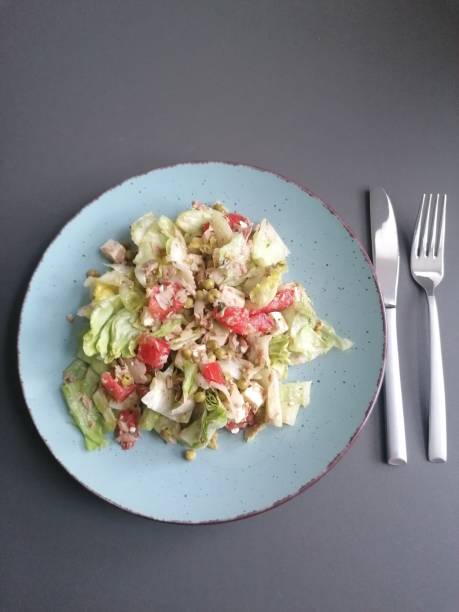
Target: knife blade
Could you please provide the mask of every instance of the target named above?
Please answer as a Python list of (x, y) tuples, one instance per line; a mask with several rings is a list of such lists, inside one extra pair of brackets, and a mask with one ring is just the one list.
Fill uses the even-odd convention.
[(399, 272), (399, 250), (396, 220), (390, 199), (386, 191), (381, 187), (377, 187), (370, 192), (370, 217), (373, 246), (373, 258), (379, 285), (383, 296), (385, 306), (396, 306)]
[(399, 270), (399, 250), (396, 220), (389, 196), (381, 186), (370, 190), (370, 215), (373, 258), (377, 278), (384, 301), (386, 320), (386, 366), (384, 383), (385, 391), (387, 460), (390, 465), (398, 465), (407, 463), (407, 457), (405, 431), (397, 336), (396, 311)]

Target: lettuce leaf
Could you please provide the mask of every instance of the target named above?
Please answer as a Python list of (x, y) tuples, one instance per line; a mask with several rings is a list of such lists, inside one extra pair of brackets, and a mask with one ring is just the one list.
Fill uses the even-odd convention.
[(83, 361), (87, 364), (90, 365), (93, 370), (100, 376), (101, 374), (109, 369), (108, 365), (106, 364), (96, 356), (88, 357), (84, 352), (81, 345), (77, 353), (77, 358)]
[(176, 219), (176, 224), (184, 233), (192, 236), (196, 236), (202, 232), (202, 225), (210, 220), (211, 210), (208, 208), (199, 209), (193, 208), (179, 214)]
[(143, 290), (138, 286), (134, 286), (130, 287), (126, 285), (122, 285), (119, 290), (119, 294), (123, 305), (126, 310), (132, 313), (136, 313), (144, 306), (145, 302), (145, 294)]
[(283, 263), (275, 266), (270, 273), (262, 278), (250, 292), (249, 297), (252, 302), (259, 307), (265, 306), (274, 299), (282, 280), (282, 276), (286, 270), (286, 265)]
[(280, 392), (282, 415), (282, 419), (283, 423), (291, 426), (295, 424), (296, 419), (300, 406), (305, 407), (309, 404), (311, 383), (310, 381), (303, 381), (305, 382), (287, 383), (281, 385)]
[(83, 351), (89, 357), (96, 356), (104, 362), (109, 363), (120, 357), (130, 357), (134, 356), (137, 340), (140, 333), (140, 328), (135, 315), (124, 308), (121, 297), (117, 295), (106, 299), (95, 305), (90, 318), (90, 329), (83, 335)]
[(80, 430), (84, 438), (85, 445), (87, 450), (93, 450), (104, 447), (106, 443), (102, 419), (93, 402), (91, 397), (98, 382), (98, 375), (86, 364), (80, 360), (76, 360), (64, 371), (64, 382), (61, 386), (62, 392), (67, 404), (68, 410), (76, 427)]
[(173, 378), (173, 366), (171, 366), (165, 371), (157, 371), (151, 383), (149, 392), (142, 398), (142, 403), (150, 409), (164, 416), (173, 421), (180, 423), (189, 423), (194, 406), (194, 402), (188, 398), (183, 399), (177, 404), (174, 399)]
[(289, 254), (289, 250), (284, 243), (271, 224), (264, 218), (253, 236), (252, 251), (251, 255), (252, 259), (257, 265), (266, 267), (274, 265), (285, 260)]
[(285, 378), (287, 376), (290, 354), (288, 347), (290, 339), (288, 334), (280, 334), (271, 338), (269, 345), (269, 355), (271, 366), (277, 370), (281, 378)]
[(167, 238), (173, 238), (179, 234), (179, 233), (174, 223), (171, 219), (164, 215), (161, 215), (158, 220), (158, 227), (162, 234)]
[(92, 398), (94, 405), (102, 418), (104, 431), (108, 433), (112, 432), (115, 430), (117, 422), (116, 418), (110, 405), (107, 397), (102, 389), (103, 388), (98, 388), (93, 395)]
[(183, 398), (187, 399), (194, 394), (198, 387), (196, 380), (196, 376), (198, 372), (197, 364), (189, 361), (183, 361), (183, 367), (184, 379), (182, 385)]
[(229, 262), (236, 260), (240, 263), (244, 263), (240, 260), (242, 259), (246, 251), (246, 244), (244, 236), (240, 233), (234, 233), (228, 242), (218, 249), (218, 261), (219, 265), (223, 265)]
[(131, 229), (131, 235), (132, 241), (138, 246), (138, 251), (133, 263), (137, 265), (141, 265), (148, 261), (153, 260), (158, 261), (161, 255), (162, 249), (164, 249), (166, 244), (166, 238), (160, 228), (158, 219), (151, 213), (147, 213), (132, 224)]
[(139, 428), (146, 431), (154, 431), (159, 434), (167, 430), (171, 436), (177, 438), (180, 432), (180, 424), (150, 409), (146, 408), (143, 412), (139, 420)]
[(291, 306), (282, 312), (289, 326), (289, 332), (290, 340), (288, 348), (291, 353), (290, 363), (298, 363), (307, 362), (312, 360), (334, 348), (345, 350), (349, 349), (353, 344), (350, 340), (340, 337), (329, 323), (318, 318), (316, 313), (309, 298), (302, 288), (300, 298)]
[(216, 392), (212, 389), (206, 390), (206, 398), (202, 415), (181, 431), (179, 438), (181, 442), (194, 449), (203, 448), (207, 446), (211, 438), (217, 430), (225, 426), (227, 422), (227, 417), (225, 409)]
[(219, 211), (212, 209), (210, 212), (210, 222), (212, 227), (219, 246), (224, 245), (231, 241), (234, 235), (228, 222), (224, 214)]
[(184, 319), (182, 315), (176, 315), (178, 316), (173, 316), (166, 321), (155, 331), (151, 334), (155, 337), (161, 338), (166, 337), (172, 334), (179, 333), (181, 329)]
[(282, 414), (280, 390), (279, 373), (274, 369), (268, 371), (266, 386), (267, 395), (266, 396), (266, 421), (277, 427), (282, 427)]
[(203, 335), (205, 330), (201, 328), (196, 329), (188, 328), (183, 330), (181, 334), (176, 338), (172, 339), (169, 343), (172, 350), (176, 351), (182, 348), (191, 344), (197, 340)]

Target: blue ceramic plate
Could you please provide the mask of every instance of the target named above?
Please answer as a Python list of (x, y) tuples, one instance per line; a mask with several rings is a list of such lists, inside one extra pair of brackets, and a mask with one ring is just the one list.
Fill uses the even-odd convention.
[[(280, 504), (317, 481), (337, 462), (361, 429), (371, 411), (381, 383), (384, 362), (385, 328), (381, 299), (367, 254), (332, 210), (307, 190), (273, 173), (243, 165), (220, 163), (191, 163), (162, 168), (124, 182), (82, 209), (63, 229), (47, 249), (31, 281), (22, 310), (19, 337), (19, 366), (25, 398), (37, 429), (55, 458), (85, 487), (110, 502), (132, 512), (163, 521), (199, 523), (230, 520), (256, 513)], [(144, 434), (132, 451), (125, 452), (115, 443), (98, 452), (85, 452), (80, 432), (72, 425), (59, 389), (62, 373), (75, 354), (77, 329), (65, 319), (88, 299), (82, 284), (87, 269), (103, 265), (98, 248), (107, 238), (126, 239), (131, 221), (149, 211), (174, 216), (196, 199), (210, 203), (217, 199), (257, 221), (267, 216), (290, 247), (289, 278), (303, 282), (320, 315), (333, 323), (340, 334), (353, 339), (355, 346), (347, 352), (333, 351), (310, 364), (290, 368), (292, 378), (313, 380), (310, 407), (300, 411), (296, 427), (268, 428), (248, 445), (239, 436), (221, 434), (219, 451), (204, 450), (192, 464), (183, 460), (180, 446), (165, 445), (156, 435)]]

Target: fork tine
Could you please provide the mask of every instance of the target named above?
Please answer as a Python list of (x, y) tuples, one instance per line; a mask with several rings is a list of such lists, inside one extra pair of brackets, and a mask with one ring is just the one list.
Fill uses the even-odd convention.
[(419, 246), (420, 234), (422, 222), (424, 208), (426, 196), (426, 194), (423, 194), (421, 205), (419, 209), (412, 244), (412, 257), (419, 257)]
[(422, 242), (422, 246), (420, 254), (422, 256), (427, 256), (427, 248), (429, 228), (430, 214), (431, 205), (432, 199), (432, 194), (429, 194), (429, 198), (426, 215), (423, 234)]
[(435, 207), (434, 211), (433, 222), (431, 238), (429, 252), (428, 251), (429, 256), (435, 256), (436, 254), (435, 247), (436, 245), (437, 227), (438, 210), (439, 206), (440, 194), (437, 193), (436, 198)]
[(438, 257), (442, 257), (444, 248), (445, 240), (445, 236), (446, 214), (447, 194), (443, 194), (443, 202), (440, 229), (439, 241), (437, 255)]

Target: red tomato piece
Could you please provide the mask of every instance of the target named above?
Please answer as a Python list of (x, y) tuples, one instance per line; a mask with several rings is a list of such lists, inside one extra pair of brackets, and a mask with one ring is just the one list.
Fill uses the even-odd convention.
[(122, 385), (108, 372), (104, 372), (101, 376), (101, 382), (106, 391), (112, 396), (115, 401), (120, 402), (127, 398), (135, 389), (137, 385), (130, 385), (126, 387)]
[(276, 311), (281, 311), (287, 308), (293, 304), (295, 299), (295, 288), (290, 286), (290, 287), (281, 288), (271, 302), (262, 308), (258, 309), (259, 312), (268, 313)]
[(240, 430), (253, 425), (255, 420), (255, 416), (252, 410), (247, 413), (247, 416), (239, 422), (232, 420), (228, 421), (226, 425), (226, 429), (232, 433), (236, 433)]
[(152, 336), (142, 336), (139, 343), (137, 357), (147, 365), (155, 369), (161, 369), (166, 364), (170, 351), (170, 344), (165, 340), (160, 338), (156, 338)]
[(119, 415), (117, 425), (116, 438), (123, 450), (127, 450), (133, 447), (139, 436), (138, 421), (138, 412), (131, 409), (121, 410)]
[(221, 367), (218, 362), (210, 362), (201, 366), (201, 372), (205, 379), (209, 382), (214, 382), (220, 384), (225, 384), (225, 380), (223, 372)]
[(209, 222), (205, 222), (202, 226), (202, 230), (203, 234), (208, 228), (209, 230), (210, 224)]
[(129, 428), (133, 427), (137, 428), (138, 420), (138, 412), (134, 410), (130, 409), (126, 409), (121, 411), (120, 410), (119, 419), (119, 420), (123, 421), (128, 427)]
[(272, 332), (275, 327), (275, 324), (272, 318), (267, 313), (260, 311), (255, 311), (250, 314), (249, 321), (249, 327), (252, 333), (256, 332), (263, 335)]
[(228, 329), (240, 335), (244, 335), (248, 333), (249, 315), (249, 311), (243, 307), (226, 307), (221, 311), (214, 311), (214, 318), (221, 324)]
[[(186, 299), (186, 294), (181, 284), (176, 282), (164, 282), (163, 284), (153, 287), (150, 294), (148, 309), (153, 317), (161, 321), (165, 320), (168, 316), (181, 310), (184, 306)], [(166, 306), (164, 306), (159, 298), (159, 294), (163, 294), (165, 297)]]
[(233, 231), (238, 231), (246, 235), (250, 234), (253, 225), (251, 221), (246, 217), (238, 213), (230, 213), (226, 215), (226, 217)]

